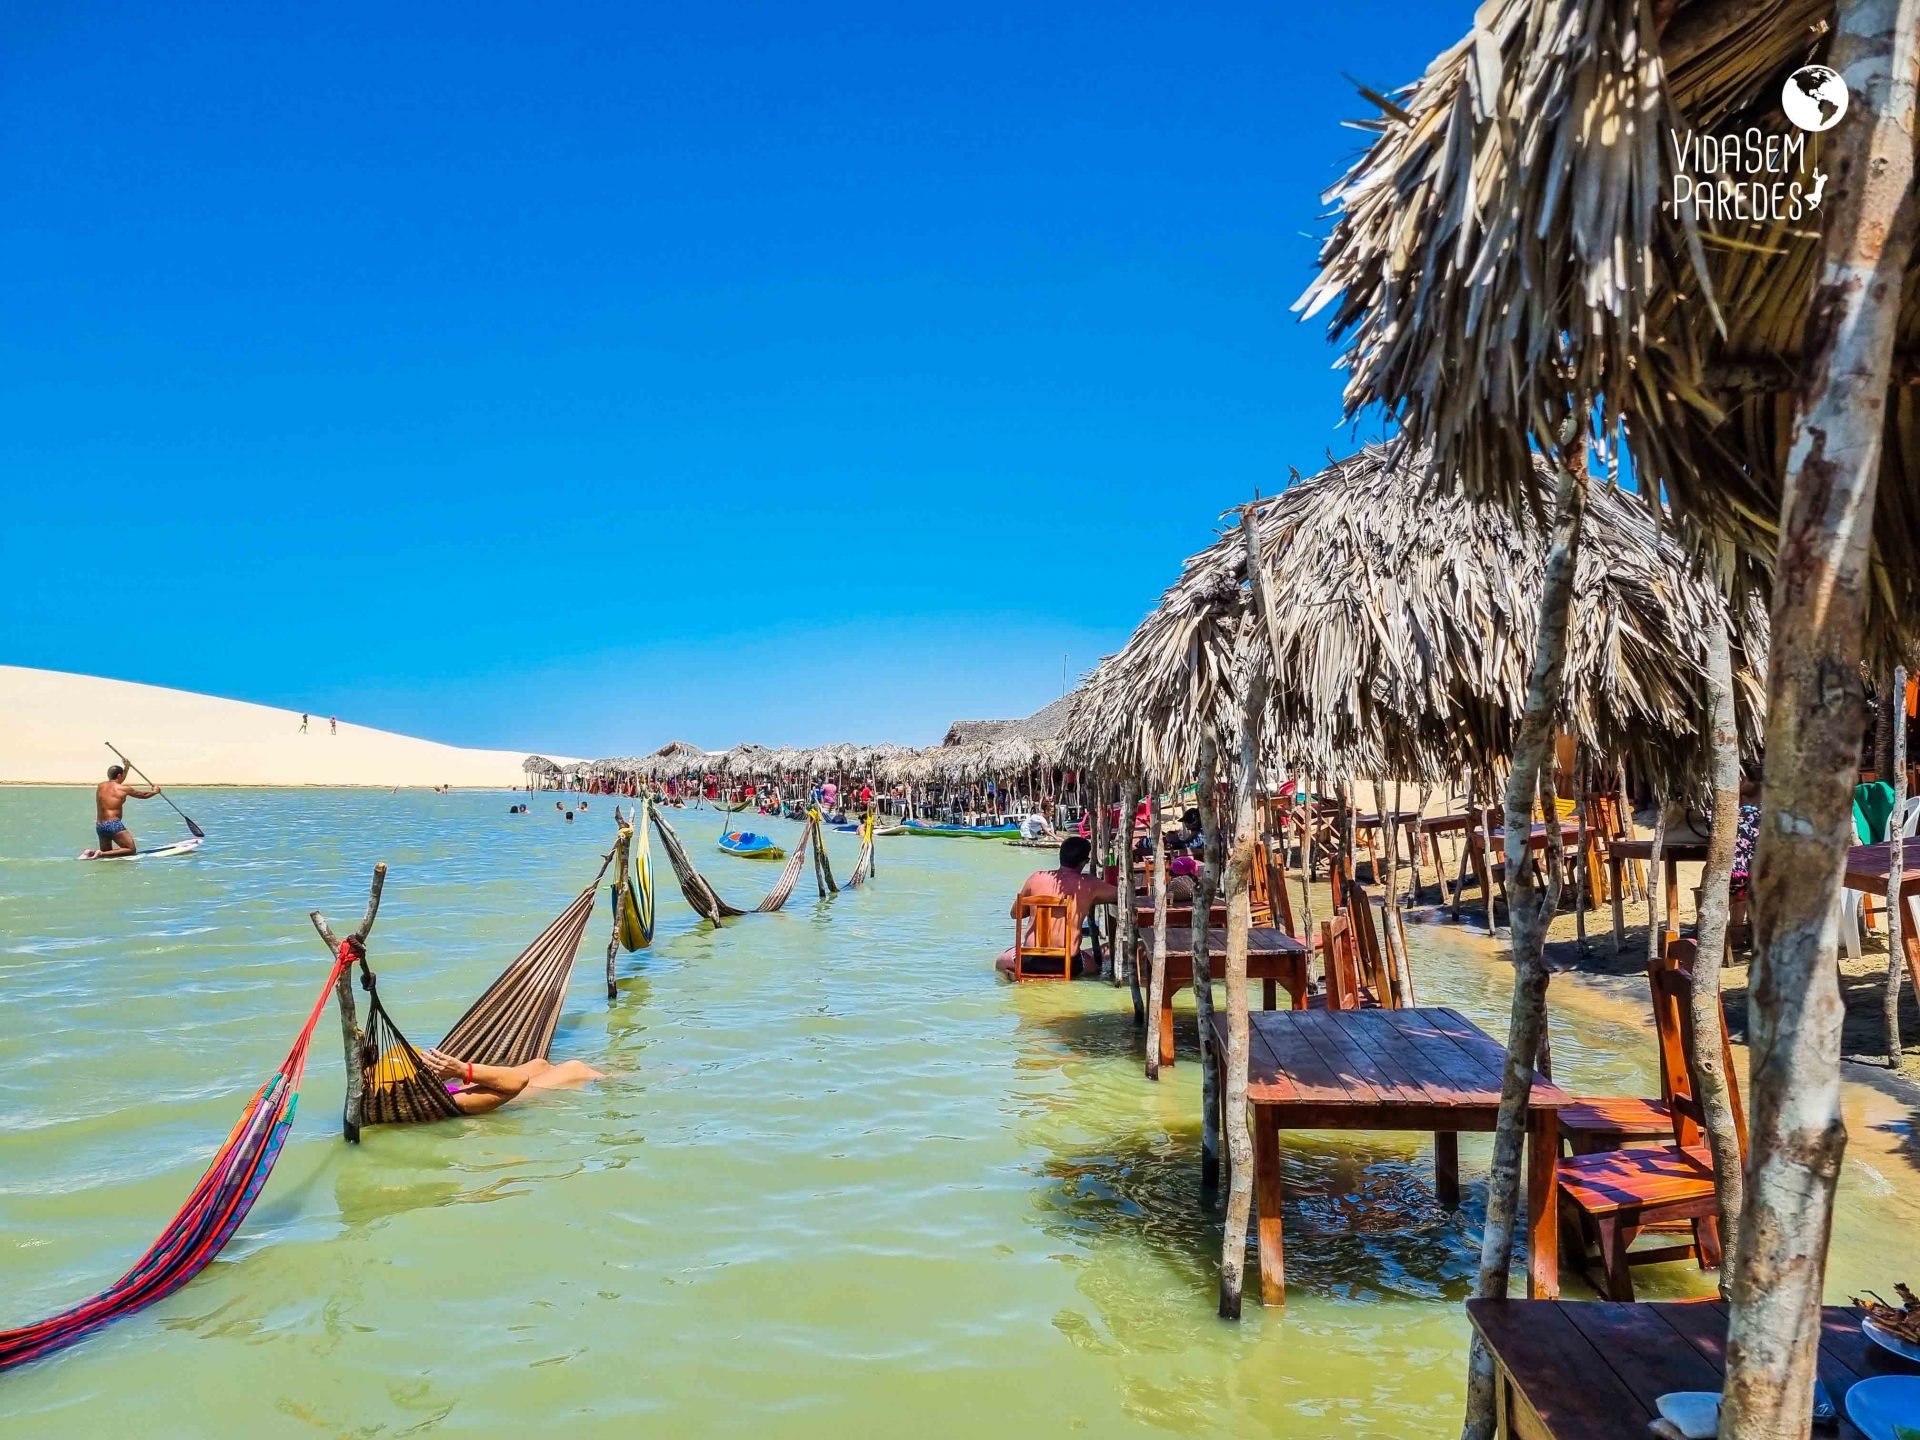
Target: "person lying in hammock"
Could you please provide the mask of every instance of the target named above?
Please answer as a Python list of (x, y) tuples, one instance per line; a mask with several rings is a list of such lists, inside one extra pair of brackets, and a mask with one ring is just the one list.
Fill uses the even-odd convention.
[(452, 1101), (463, 1114), (478, 1115), (496, 1110), (529, 1090), (569, 1088), (603, 1077), (603, 1073), (575, 1059), (556, 1064), (537, 1058), (522, 1065), (507, 1067), (466, 1062), (429, 1047), (419, 1052), (422, 1063), (447, 1085)]

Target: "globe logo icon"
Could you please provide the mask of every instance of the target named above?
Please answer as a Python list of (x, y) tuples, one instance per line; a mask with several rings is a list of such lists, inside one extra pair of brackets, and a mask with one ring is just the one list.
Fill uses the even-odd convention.
[(1815, 133), (1828, 130), (1844, 116), (1848, 107), (1849, 95), (1844, 81), (1836, 71), (1824, 65), (1808, 64), (1790, 73), (1783, 85), (1782, 102), (1786, 115), (1798, 128)]

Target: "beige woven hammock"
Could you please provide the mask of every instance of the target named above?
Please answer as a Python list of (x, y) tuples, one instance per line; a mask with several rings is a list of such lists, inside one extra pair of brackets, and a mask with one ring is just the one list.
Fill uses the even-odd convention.
[[(613, 859), (611, 852), (586, 887), (500, 974), (435, 1047), (466, 1061), (497, 1066), (515, 1066), (548, 1056), (571, 971), (593, 907), (599, 882)], [(385, 1008), (375, 977), (362, 957), (359, 974), (370, 1005), (360, 1055), (365, 1085), (362, 1102), (362, 1124), (403, 1123), (451, 1118), (459, 1113), (444, 1084), (427, 1069)]]

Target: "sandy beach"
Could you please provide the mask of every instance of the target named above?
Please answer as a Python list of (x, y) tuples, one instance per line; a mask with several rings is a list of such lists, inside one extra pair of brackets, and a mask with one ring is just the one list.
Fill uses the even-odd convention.
[(0, 783), (73, 784), (98, 782), (113, 757), (104, 742), (110, 740), (164, 785), (509, 787), (523, 783), (522, 762), (529, 751), (461, 748), (341, 721), (334, 734), (325, 715), (311, 715), (307, 732), (302, 734), (300, 712), (130, 682), (45, 670), (0, 665)]

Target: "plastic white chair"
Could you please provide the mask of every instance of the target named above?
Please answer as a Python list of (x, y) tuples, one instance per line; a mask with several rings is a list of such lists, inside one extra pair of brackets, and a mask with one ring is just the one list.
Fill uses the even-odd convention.
[[(1862, 945), (1862, 910), (1866, 897), (1863, 893), (1849, 889), (1843, 891), (1840, 903), (1839, 927), (1844, 950), (1849, 959), (1859, 958)], [(1903, 816), (1896, 832), (1901, 839), (1913, 838), (1920, 833), (1920, 797), (1908, 797)], [(1910, 900), (1910, 924), (1920, 919), (1920, 912), (1914, 909), (1915, 902)]]

